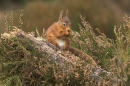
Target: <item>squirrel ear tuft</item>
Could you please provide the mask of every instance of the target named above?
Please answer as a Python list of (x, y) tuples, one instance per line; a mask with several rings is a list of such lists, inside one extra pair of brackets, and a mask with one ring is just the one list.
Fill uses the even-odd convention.
[(59, 20), (62, 20), (63, 18), (63, 10), (61, 10), (59, 18)]
[(69, 16), (68, 9), (66, 11), (66, 16)]

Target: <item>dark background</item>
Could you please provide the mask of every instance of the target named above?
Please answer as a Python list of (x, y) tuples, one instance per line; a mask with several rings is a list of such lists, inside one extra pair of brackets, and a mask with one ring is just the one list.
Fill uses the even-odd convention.
[(130, 0), (0, 0), (0, 32), (3, 32), (5, 27), (5, 18), (4, 20), (5, 14), (9, 17), (12, 10), (13, 14), (13, 25), (19, 27), (20, 24), (19, 19), (20, 13), (23, 9), (24, 10), (23, 12), (24, 14), (22, 18), (23, 23), (21, 26), (21, 28), (25, 31), (33, 31), (37, 28), (40, 33), (42, 33), (42, 29), (44, 28), (46, 29), (53, 23), (58, 20), (59, 14), (61, 10), (64, 10), (64, 13), (67, 8), (69, 11), (69, 17), (72, 23), (72, 29), (78, 31), (79, 31), (78, 27), (78, 23), (81, 23), (80, 16), (81, 15), (85, 17), (86, 17), (86, 21), (88, 21), (93, 28), (99, 28), (101, 32), (105, 33), (109, 38), (114, 38), (113, 30), (115, 25), (116, 26), (119, 27), (124, 22), (123, 17), (126, 13), (129, 17), (130, 13)]

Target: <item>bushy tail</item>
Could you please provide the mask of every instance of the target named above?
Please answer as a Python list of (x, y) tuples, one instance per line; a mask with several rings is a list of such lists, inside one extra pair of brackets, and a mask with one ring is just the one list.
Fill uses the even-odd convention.
[(69, 47), (69, 51), (73, 53), (75, 55), (79, 57), (84, 60), (90, 61), (91, 64), (96, 65), (97, 65), (95, 61), (92, 57), (80, 50), (71, 46)]

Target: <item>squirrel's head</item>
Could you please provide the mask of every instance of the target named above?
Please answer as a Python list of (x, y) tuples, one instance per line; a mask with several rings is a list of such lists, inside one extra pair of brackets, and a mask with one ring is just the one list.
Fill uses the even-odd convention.
[(71, 23), (68, 17), (69, 13), (68, 15), (68, 10), (66, 10), (66, 14), (67, 15), (63, 16), (63, 9), (60, 13), (59, 20), (60, 21), (58, 21), (61, 27), (66, 31), (65, 35), (68, 36), (71, 34)]

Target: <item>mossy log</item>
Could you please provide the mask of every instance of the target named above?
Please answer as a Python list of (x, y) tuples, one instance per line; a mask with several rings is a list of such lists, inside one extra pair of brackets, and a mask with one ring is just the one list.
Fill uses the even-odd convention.
[[(17, 36), (16, 37), (26, 38), (30, 40), (33, 44), (33, 46), (39, 50), (40, 51), (46, 52), (49, 56), (54, 58), (56, 62), (57, 61), (60, 65), (64, 62), (62, 60), (69, 62), (73, 64), (76, 64), (77, 61), (82, 60), (82, 58), (75, 56), (75, 55), (65, 51), (62, 51), (60, 50), (50, 43), (45, 39), (41, 37), (36, 37), (32, 34), (24, 32), (23, 30), (17, 28), (17, 27), (13, 27), (15, 28), (14, 31), (10, 31), (12, 32), (2, 34), (2, 38), (9, 38)], [(86, 60), (91, 64), (96, 66), (97, 65), (95, 61), (94, 61), (92, 57), (87, 54), (85, 55), (86, 57), (87, 58), (83, 60)], [(77, 49), (77, 50), (81, 52), (81, 51)]]
[[(35, 48), (36, 48), (40, 51), (45, 52), (49, 55), (49, 57), (54, 59), (55, 62), (59, 65), (67, 70), (68, 73), (68, 69), (66, 69), (67, 68), (63, 66), (67, 64), (64, 63), (67, 62), (71, 64), (69, 65), (73, 65), (68, 67), (72, 67), (73, 66), (82, 61), (83, 62), (85, 61), (83, 60), (79, 57), (78, 57), (73, 54), (71, 54), (67, 52), (61, 51), (57, 49), (56, 48), (56, 47), (48, 42), (46, 42), (48, 41), (40, 37), (35, 37), (31, 34), (29, 34), (20, 29), (19, 29), (16, 27), (14, 27), (14, 30), (10, 32), (2, 34), (1, 37), (2, 38), (4, 39), (7, 38), (17, 37), (22, 38), (26, 38), (30, 40)], [(91, 61), (89, 64), (89, 67), (88, 64), (86, 68), (85, 66), (85, 69), (82, 70), (87, 71), (85, 70), (89, 71), (87, 70), (93, 71), (93, 75), (92, 73), (89, 78), (92, 77), (94, 77), (95, 81), (100, 82), (102, 82), (102, 79), (100, 79), (100, 75), (105, 74), (106, 77), (111, 77), (111, 81), (116, 85), (120, 82), (117, 82), (121, 80), (120, 79), (116, 77), (116, 75), (101, 68), (96, 63), (92, 58), (92, 57), (88, 55), (88, 57), (86, 57), (88, 61), (88, 62)], [(126, 77), (123, 78), (126, 80)]]

